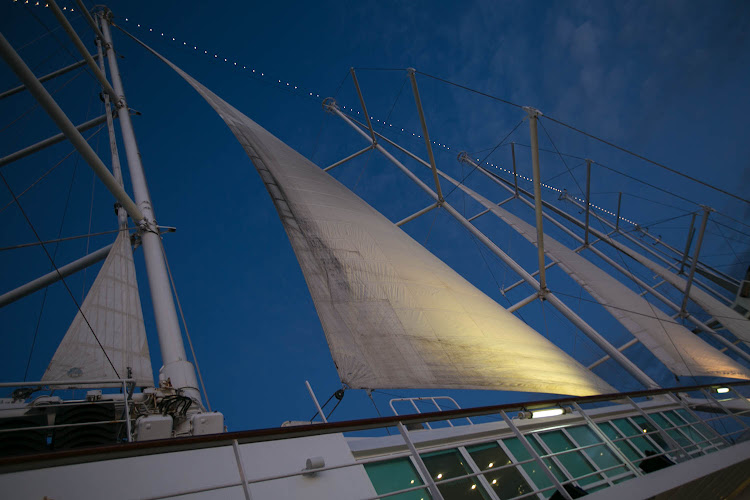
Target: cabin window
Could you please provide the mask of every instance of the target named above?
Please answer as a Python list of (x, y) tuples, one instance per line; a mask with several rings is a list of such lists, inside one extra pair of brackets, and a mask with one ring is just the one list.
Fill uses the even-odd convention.
[(495, 443), (488, 443), (465, 448), (480, 470), (486, 471), (483, 475), (499, 498), (510, 498), (531, 492), (533, 489), (523, 477), (516, 467), (509, 467), (498, 470), (494, 470), (498, 467), (512, 464), (513, 462), (503, 450), (500, 446)]
[[(408, 458), (399, 458), (399, 459), (367, 464), (364, 467), (377, 494), (384, 494), (421, 485), (424, 484), (411, 462)], [(425, 487), (425, 489), (402, 493), (389, 497), (395, 500), (425, 500), (431, 497), (429, 495)]]
[(597, 445), (584, 449), (583, 451), (598, 469), (610, 469), (603, 474), (611, 478), (629, 472), (625, 466), (613, 468), (618, 465), (622, 465), (622, 461), (617, 457), (588, 426), (576, 426), (565, 429), (580, 446)]
[[(535, 434), (541, 438), (544, 448), (540, 445), (535, 445), (536, 451), (541, 455), (547, 455), (551, 453), (568, 452), (557, 455), (556, 457), (560, 464), (565, 468), (572, 478), (578, 478), (583, 476), (587, 476), (577, 482), (582, 486), (598, 482), (603, 479), (601, 475), (589, 475), (596, 470), (592, 464), (587, 460), (580, 451), (572, 451), (578, 447), (560, 430)], [(529, 441), (533, 443), (533, 439), (529, 439)]]
[[(521, 465), (527, 476), (535, 484), (538, 489), (550, 488), (554, 485), (536, 461), (532, 461)], [(517, 438), (509, 438), (503, 440), (503, 444), (508, 448), (517, 462), (522, 462), (532, 459), (531, 455), (529, 454)], [(559, 481), (566, 481), (567, 479), (555, 463), (550, 458), (542, 459), (550, 470)], [(557, 491), (553, 488), (547, 489), (542, 493), (547, 498)], [(534, 442), (530, 438), (528, 442)]]
[(622, 453), (631, 461), (635, 461), (643, 458), (641, 454), (640, 455), (634, 445), (626, 440), (620, 440), (624, 437), (608, 422), (598, 423), (598, 426), (607, 437), (612, 440)]
[[(436, 482), (474, 473), (472, 469), (458, 450), (453, 449), (424, 454), (421, 457), (433, 479)], [(471, 477), (437, 485), (445, 500), (460, 499), (486, 499), (490, 498), (476, 477)]]
[(694, 442), (703, 448), (709, 448), (704, 451), (709, 454), (719, 448), (726, 446), (725, 442), (721, 439), (707, 426), (699, 421), (690, 413), (683, 409), (665, 411), (663, 414), (677, 426), (686, 424), (691, 424), (680, 429)]

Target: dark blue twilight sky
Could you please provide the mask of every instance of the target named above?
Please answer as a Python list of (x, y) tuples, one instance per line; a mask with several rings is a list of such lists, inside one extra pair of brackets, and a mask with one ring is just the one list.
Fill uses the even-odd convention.
[[(120, 24), (321, 167), (364, 147), (359, 137), (320, 107), (321, 98), (334, 95), (341, 104), (359, 109), (348, 67), (416, 69), (544, 112), (745, 198), (750, 179), (747, 121), (750, 114), (750, 6), (745, 2), (610, 2), (208, 2), (113, 2), (109, 4)], [(164, 240), (213, 407), (224, 412), (230, 429), (277, 426), (284, 420), (309, 418), (314, 411), (303, 383), (308, 378), (324, 400), (340, 385), (305, 283), (274, 209), (251, 163), (221, 120), (180, 78), (118, 31), (113, 33), (130, 106), (140, 112), (135, 125), (159, 223), (179, 228)], [(710, 205), (733, 219), (714, 213), (702, 254), (707, 262), (738, 276), (749, 263), (749, 206), (543, 120), (540, 146), (588, 158), (665, 189), (667, 194), (595, 165), (592, 180), (592, 202), (614, 211), (619, 190), (623, 192), (622, 214), (682, 249), (693, 203), (667, 193)], [(431, 134), (439, 166), (461, 178), (469, 172), (455, 160), (462, 149), (482, 158), (524, 117), (521, 110), (420, 75), (419, 84)], [(115, 228), (111, 197), (73, 154), (20, 199), (45, 240)], [(39, 379), (76, 310), (59, 283), (0, 310), (0, 379)], [(445, 214), (435, 211), (403, 228), (505, 307), (531, 293), (528, 287), (518, 287), (503, 297), (497, 289), (518, 279)], [(39, 76), (78, 59), (60, 29), (37, 40), (55, 21), (43, 5), (1, 0), (0, 29)], [(379, 156), (369, 152), (332, 173), (395, 222), (427, 205), (429, 199)], [(372, 116), (389, 123), (383, 128), (405, 146), (424, 156), (414, 102), (403, 71), (362, 70), (357, 72)], [(33, 103), (28, 94), (0, 101), (0, 156), (54, 133), (50, 120), (39, 109), (23, 114)], [(533, 304), (521, 310), (523, 319), (585, 364), (602, 354), (548, 305)], [(47, 84), (76, 123), (103, 113), (94, 80), (82, 71)], [(628, 340), (628, 334), (560, 271), (549, 274), (550, 286), (617, 346)], [(0, 252), (0, 281), (3, 292), (49, 270), (49, 263), (39, 247)], [(15, 191), (20, 192), (69, 153), (70, 145), (62, 144), (2, 170)], [(580, 160), (542, 152), (542, 178), (579, 196), (586, 176)], [(535, 251), (498, 221), (483, 216), (476, 224), (530, 271), (536, 268)], [(34, 240), (34, 236), (4, 190), (0, 192), (0, 247)], [(362, 391), (350, 391), (337, 411), (337, 419), (375, 416), (375, 410)], [(109, 235), (60, 244), (54, 259), (61, 264), (112, 241)], [(158, 369), (158, 348), (141, 255), (135, 252), (150, 345)], [(650, 354), (637, 346), (627, 352), (665, 386), (677, 383)], [(530, 399), (535, 395), (473, 392), (457, 395), (463, 405)], [(508, 140), (517, 141), (518, 171), (530, 177), (527, 124), (523, 123)], [(595, 371), (623, 391), (639, 385), (609, 362)], [(475, 174), (465, 181), (492, 199), (503, 199), (505, 193)], [(95, 268), (67, 280), (80, 296), (95, 277)], [(454, 191), (448, 200), (470, 216), (478, 211), (477, 205)], [(510, 148), (505, 144), (486, 161), (509, 167)], [(88, 44), (94, 40), (76, 11), (69, 16)], [(109, 163), (105, 133), (98, 134), (90, 142)], [(0, 68), (1, 88), (18, 84), (6, 66)], [(516, 201), (509, 208), (531, 222), (531, 213)], [(545, 189), (544, 197), (575, 213), (575, 209)], [(379, 409), (385, 413), (390, 395), (375, 393)], [(429, 183), (431, 175), (411, 162), (410, 167)], [(401, 394), (437, 394), (445, 391), (386, 391)], [(652, 283), (657, 281), (641, 268), (637, 273)], [(550, 232), (571, 246), (572, 239)]]

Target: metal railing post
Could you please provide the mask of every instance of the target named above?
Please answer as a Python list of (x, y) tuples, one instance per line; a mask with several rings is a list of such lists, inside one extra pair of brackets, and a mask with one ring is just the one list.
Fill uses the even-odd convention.
[(250, 495), (248, 483), (246, 478), (244, 465), (239, 448), (237, 439), (234, 439), (232, 442), (233, 449), (240, 477), (242, 484), (245, 500), (252, 500), (251, 493)]
[(572, 500), (571, 496), (544, 462), (536, 451), (528, 442), (524, 436), (507, 415), (505, 411), (501, 411), (500, 414), (502, 418), (528, 453), (537, 463), (542, 471), (546, 474), (548, 478), (555, 486), (558, 492), (567, 500)]
[(639, 406), (633, 401), (631, 397), (627, 397), (627, 401), (634, 407), (649, 424), (657, 430), (657, 431), (665, 441), (673, 450), (676, 454), (678, 459), (681, 461), (685, 458), (689, 458), (689, 456), (682, 446), (663, 429)]
[(410, 438), (408, 432), (403, 423), (399, 421), (397, 425), (399, 431), (407, 446), (425, 481), (433, 500), (443, 500), (443, 497), (434, 481), (433, 480), (430, 473)]
[(575, 409), (586, 421), (591, 429), (606, 445), (615, 455), (619, 457), (628, 468), (637, 476), (643, 475), (639, 468), (635, 466), (619, 448), (608, 437), (591, 418), (580, 406), (577, 402), (573, 402), (572, 404)]

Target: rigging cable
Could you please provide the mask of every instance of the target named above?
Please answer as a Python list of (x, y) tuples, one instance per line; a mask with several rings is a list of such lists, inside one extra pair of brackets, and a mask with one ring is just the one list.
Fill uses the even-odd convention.
[(541, 120), (539, 123), (553, 147), (555, 151), (564, 165), (567, 171), (573, 179), (581, 194), (583, 197), (584, 193), (582, 188), (573, 174), (571, 170), (568, 166), (567, 163), (552, 139), (549, 133)]
[(193, 360), (195, 362), (196, 370), (203, 394), (206, 400), (206, 405), (210, 413), (212, 411), (209, 399), (205, 387), (202, 375), (194, 349), (182, 308), (178, 293), (176, 288), (163, 244), (163, 238), (159, 234), (160, 242), (160, 246), (167, 270), (170, 282), (176, 301), (180, 315), (183, 324)]
[[(54, 262), (45, 245), (41, 244), (42, 248), (58, 275), (60, 279), (77, 308), (82, 317), (95, 339), (118, 379), (121, 378), (110, 358), (85, 315), (81, 309), (81, 307)], [(17, 198), (2, 172), (0, 170), (0, 178), (10, 193), (23, 216), (29, 226), (37, 239), (41, 243), (41, 239), (26, 213)]]
[[(33, 355), (34, 349), (45, 307), (46, 301), (48, 295), (49, 285), (45, 287), (35, 328), (31, 346), (26, 366), (23, 381), (27, 380), (28, 373)], [(73, 187), (78, 163), (78, 157), (76, 157), (72, 174), (67, 193), (57, 237), (59, 239), (62, 233)], [(53, 262), (56, 257), (59, 247), (59, 242), (56, 241), (52, 256)]]
[(750, 204), (750, 199), (743, 198), (730, 192), (701, 180), (686, 174), (634, 152), (626, 148), (617, 145), (611, 142), (593, 135), (549, 116), (545, 115), (542, 117), (579, 133), (587, 137), (595, 140), (649, 163), (704, 186), (736, 199), (745, 203)]
[[(24, 374), (24, 381), (27, 380), (28, 373), (35, 348), (35, 345), (42, 319), (48, 293), (49, 285), (45, 287), (35, 328), (31, 346)], [(60, 239), (62, 234), (73, 188), (79, 160), (80, 156), (76, 156), (74, 162), (74, 166), (70, 181), (59, 228), (58, 230), (57, 239)], [(52, 257), (53, 265), (59, 249), (59, 242), (56, 241)], [(90, 114), (92, 100), (89, 99), (88, 108), (86, 114), (87, 120)]]
[[(56, 169), (68, 158), (78, 151), (74, 148), (30, 185), (17, 195), (18, 199), (25, 194)], [(86, 138), (87, 141), (100, 132), (106, 125), (102, 125)], [(9, 202), (0, 209), (0, 214), (16, 202), (15, 198)], [(6, 249), (10, 249), (14, 247), (7, 247)]]

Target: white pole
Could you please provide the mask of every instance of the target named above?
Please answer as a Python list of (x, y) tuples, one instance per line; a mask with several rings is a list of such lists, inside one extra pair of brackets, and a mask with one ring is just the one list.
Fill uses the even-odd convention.
[[(26, 157), (47, 147), (60, 143), (66, 139), (66, 135), (63, 133), (59, 133), (8, 155), (4, 157), (0, 158), (0, 168), (15, 161)], [(102, 123), (106, 120), (106, 116), (103, 115), (81, 124), (75, 128), (80, 132), (84, 132)]]
[(415, 75), (416, 71), (414, 68), (408, 68), (407, 72), (411, 81), (412, 88), (419, 117), (421, 126), (430, 164), (433, 174), (439, 203), (443, 203), (443, 195), (438, 176), (434, 155), (423, 109)]
[(69, 36), (76, 48), (83, 57), (87, 65), (101, 85), (106, 93), (110, 95), (113, 99), (118, 100), (113, 88), (107, 80), (105, 75), (101, 71), (72, 26), (54, 0), (47, 0), (50, 9), (58, 21)]
[(327, 424), (327, 419), (321, 407), (320, 406), (318, 401), (312, 388), (310, 383), (306, 379), (305, 383), (311, 397), (317, 410), (321, 417), (323, 422)]
[(148, 188), (120, 75), (108, 22), (100, 16), (101, 28), (105, 41), (112, 83), (116, 93), (119, 121), (135, 199), (144, 215), (145, 223), (141, 232), (142, 245), (163, 364), (162, 373), (170, 380), (173, 387), (180, 389), (188, 396), (197, 401), (201, 401), (196, 374), (193, 364), (187, 358), (164, 257), (162, 244)]
[[(113, 175), (119, 184), (124, 187), (124, 185), (118, 151), (112, 112), (110, 102), (110, 96), (105, 92), (103, 96), (105, 108), (105, 115), (108, 129)], [(127, 228), (127, 214), (121, 205), (117, 207), (118, 224), (121, 230)], [(106, 74), (102, 49), (102, 45), (104, 42), (103, 37), (96, 39), (98, 58), (101, 71)]]
[(92, 148), (48, 92), (2, 34), (0, 32), (0, 54), (13, 71), (26, 86), (31, 94), (90, 166), (107, 188), (126, 209), (134, 221), (140, 223), (145, 216), (125, 191), (117, 182), (104, 164)]
[(712, 210), (710, 207), (702, 206), (704, 212), (700, 227), (692, 260), (687, 280), (686, 287), (684, 291), (684, 295), (680, 310), (682, 315), (686, 314), (686, 309), (689, 298), (689, 293), (691, 288), (695, 273), (701, 248), (706, 227), (709, 215)]
[(529, 107), (524, 107), (529, 119), (532, 162), (533, 179), (535, 206), (535, 212), (537, 236), (539, 279), (541, 289), (540, 293), (544, 294), (547, 292), (545, 266), (545, 259), (543, 241), (543, 225), (540, 172), (540, 168), (538, 142), (538, 117), (542, 115), (539, 110)]
[(112, 248), (112, 244), (109, 245), (89, 254), (66, 265), (59, 267), (55, 270), (25, 284), (0, 296), (0, 308), (1, 308), (40, 289), (50, 285), (74, 273), (92, 265), (106, 258)]

